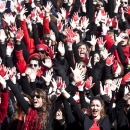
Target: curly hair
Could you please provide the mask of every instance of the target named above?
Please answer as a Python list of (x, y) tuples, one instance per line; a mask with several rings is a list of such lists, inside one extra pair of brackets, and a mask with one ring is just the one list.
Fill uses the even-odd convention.
[(92, 98), (90, 102), (90, 106), (92, 102), (92, 101), (97, 100), (101, 103), (102, 109), (100, 113), (101, 118), (104, 118), (106, 115), (104, 108), (105, 106), (104, 101), (98, 96), (96, 96)]

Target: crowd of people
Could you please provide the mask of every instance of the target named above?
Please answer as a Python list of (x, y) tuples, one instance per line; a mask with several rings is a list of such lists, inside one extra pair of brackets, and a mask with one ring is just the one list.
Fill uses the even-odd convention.
[(0, 130), (71, 130), (73, 129), (78, 130), (130, 130), (130, 36), (130, 8), (128, 0), (1, 0), (0, 3)]

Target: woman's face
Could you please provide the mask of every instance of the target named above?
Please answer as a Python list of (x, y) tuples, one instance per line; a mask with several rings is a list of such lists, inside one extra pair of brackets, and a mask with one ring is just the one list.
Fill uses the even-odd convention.
[(126, 7), (128, 6), (128, 0), (121, 0), (121, 7), (125, 8)]
[(93, 100), (90, 105), (90, 107), (91, 113), (94, 118), (100, 118), (100, 115), (102, 108), (101, 102), (98, 100)]
[(98, 53), (94, 54), (94, 62), (96, 62), (96, 63), (100, 61), (100, 57)]
[(122, 46), (128, 45), (127, 44), (128, 41), (129, 37), (128, 39), (128, 34), (124, 33), (120, 33), (121, 36), (124, 37), (121, 42), (120, 42)]
[(33, 104), (34, 108), (40, 108), (43, 104), (43, 100), (38, 93), (35, 93), (32, 97)]
[(80, 62), (79, 65), (82, 67), (81, 70), (85, 76), (86, 72), (87, 74), (87, 67), (85, 63), (84, 62)]
[(56, 119), (58, 120), (63, 119), (63, 115), (61, 109), (58, 109), (57, 113), (56, 111), (56, 115), (55, 119)]
[(98, 1), (100, 2), (97, 2), (96, 7), (96, 8), (99, 12), (99, 10), (104, 10), (104, 6), (102, 2)]
[(85, 45), (81, 45), (80, 47), (79, 45), (78, 51), (79, 57), (83, 59), (84, 59), (86, 52), (87, 54), (87, 49)]

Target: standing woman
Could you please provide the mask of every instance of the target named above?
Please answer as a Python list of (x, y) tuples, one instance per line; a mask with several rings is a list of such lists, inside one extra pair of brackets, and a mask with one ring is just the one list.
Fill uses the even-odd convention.
[(23, 96), (18, 89), (14, 83), (10, 80), (8, 75), (6, 75), (6, 80), (7, 84), (11, 89), (15, 96), (17, 100), (24, 112), (25, 112), (26, 116), (23, 127), (23, 130), (46, 130), (47, 128), (47, 121), (49, 113), (48, 102), (49, 102), (46, 92), (41, 89), (37, 89), (32, 92), (31, 97), (31, 105), (25, 100)]
[(76, 117), (80, 122), (83, 127), (84, 130), (111, 130), (110, 125), (115, 118), (117, 111), (119, 112), (119, 109), (117, 109), (123, 105), (121, 104), (125, 104), (125, 103), (130, 97), (130, 93), (126, 94), (123, 99), (122, 99), (118, 102), (116, 107), (110, 115), (106, 116), (105, 113), (104, 108), (104, 104), (103, 100), (99, 97), (93, 97), (90, 102), (90, 115), (85, 115), (78, 106), (74, 99), (70, 96), (70, 94), (63, 89), (62, 90), (61, 92), (62, 94), (68, 101), (69, 103), (70, 101), (72, 109), (74, 113), (74, 114)]

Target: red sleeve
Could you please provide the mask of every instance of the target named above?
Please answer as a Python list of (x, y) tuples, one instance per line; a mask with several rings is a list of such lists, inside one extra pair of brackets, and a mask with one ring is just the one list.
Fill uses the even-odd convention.
[(68, 13), (66, 10), (66, 20), (68, 17), (69, 11)]
[(0, 121), (1, 123), (4, 119), (7, 113), (8, 103), (8, 99), (9, 93), (7, 92), (3, 93), (1, 93), (1, 98), (0, 111)]
[(49, 19), (47, 18), (46, 17), (43, 21), (43, 28), (44, 34), (49, 33), (50, 33), (49, 23)]
[(16, 59), (17, 61), (22, 60), (23, 62), (24, 59), (23, 54), (23, 50), (17, 51), (16, 49), (15, 51)]
[(24, 33), (24, 37), (23, 37), (28, 51), (29, 53), (33, 53), (35, 48), (34, 41), (31, 37), (30, 39), (27, 28), (26, 23), (25, 21), (20, 21), (21, 29), (22, 29)]
[[(104, 40), (106, 41), (106, 45), (108, 50), (111, 48), (114, 43), (114, 42), (110, 37), (107, 33)], [(116, 50), (112, 53), (114, 54), (117, 61), (121, 63), (117, 50)]]

